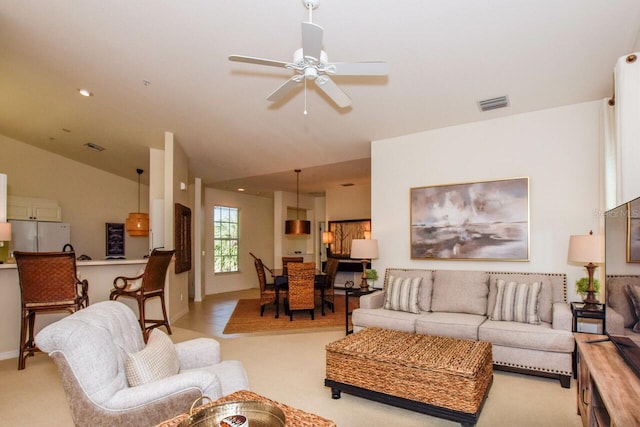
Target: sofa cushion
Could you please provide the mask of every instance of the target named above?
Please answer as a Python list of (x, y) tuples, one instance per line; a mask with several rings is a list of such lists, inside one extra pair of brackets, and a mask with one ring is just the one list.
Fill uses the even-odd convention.
[(177, 353), (171, 340), (165, 333), (158, 329), (153, 329), (150, 335), (147, 343), (144, 349), (136, 353), (128, 354), (125, 365), (125, 369), (127, 380), (130, 386), (133, 387), (155, 381), (177, 374), (180, 369), (180, 364)]
[(530, 283), (506, 282), (502, 279), (498, 279), (496, 301), (493, 312), (489, 316), (491, 320), (502, 321), (514, 321), (523, 323), (540, 324), (540, 319), (538, 313), (538, 298), (541, 288), (541, 284), (537, 282)]
[(494, 309), (497, 293), (497, 280), (501, 279), (507, 282), (513, 281), (523, 283), (540, 282), (541, 288), (538, 300), (538, 314), (542, 322), (552, 323), (553, 319), (552, 314), (552, 310), (554, 299), (553, 295), (554, 291), (550, 277), (543, 274), (537, 274), (502, 273), (498, 274), (491, 274), (489, 281), (488, 313), (492, 313)]
[(415, 332), (415, 323), (418, 316), (415, 314), (400, 311), (386, 310), (382, 308), (372, 309), (368, 309), (358, 308), (353, 311), (352, 318), (352, 322), (354, 326), (363, 327), (376, 327), (401, 331), (408, 332)]
[(417, 333), (432, 335), (447, 336), (455, 338), (477, 340), (478, 338), (478, 327), (485, 321), (486, 317), (481, 315), (462, 313), (440, 312), (433, 312), (429, 313), (423, 313), (416, 319), (415, 328)]
[(433, 283), (433, 275), (431, 270), (419, 269), (405, 269), (387, 268), (385, 276), (385, 288), (388, 283), (389, 276), (400, 277), (421, 277), (421, 281), (419, 295), (418, 306), (421, 311), (431, 311), (431, 306)]
[(630, 297), (625, 288), (627, 284), (640, 285), (640, 276), (615, 276), (607, 279), (606, 286), (606, 298), (607, 308), (611, 307), (622, 316), (625, 329), (626, 328), (632, 328), (636, 321), (634, 314), (634, 309)]
[(488, 282), (488, 276), (486, 272), (478, 271), (466, 271), (438, 270), (434, 272), (433, 291), (431, 307), (431, 311), (438, 312), (465, 313), (483, 315), (487, 315), (487, 301), (489, 289)]
[(419, 314), (418, 299), (422, 277), (408, 278), (389, 276), (386, 291), (386, 296), (384, 305), (384, 309), (391, 310), (410, 312), (410, 313)]
[(478, 339), (502, 346), (536, 350), (569, 353), (573, 351), (574, 347), (574, 340), (572, 332), (563, 330), (552, 329), (549, 323), (543, 323), (536, 325), (516, 322), (487, 320), (479, 326), (478, 333)]
[[(627, 284), (625, 288), (631, 300), (634, 311), (635, 317), (636, 319), (640, 319), (640, 286), (629, 284)], [(632, 328), (633, 332), (640, 333), (640, 320), (634, 324)]]

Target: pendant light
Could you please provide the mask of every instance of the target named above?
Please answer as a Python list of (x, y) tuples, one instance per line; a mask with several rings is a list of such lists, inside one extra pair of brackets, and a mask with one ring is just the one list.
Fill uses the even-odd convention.
[(136, 169), (138, 176), (138, 212), (130, 213), (126, 220), (126, 230), (130, 236), (138, 237), (139, 236), (148, 236), (149, 232), (149, 217), (147, 213), (140, 213), (140, 176), (143, 172), (143, 169)]
[(309, 235), (311, 230), (311, 225), (310, 221), (304, 220), (299, 220), (299, 173), (301, 172), (300, 168), (295, 170), (297, 176), (296, 195), (296, 220), (286, 220), (285, 225), (285, 235)]

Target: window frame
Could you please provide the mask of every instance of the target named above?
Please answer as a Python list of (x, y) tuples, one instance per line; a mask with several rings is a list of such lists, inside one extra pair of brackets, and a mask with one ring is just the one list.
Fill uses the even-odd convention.
[[(240, 209), (236, 207), (219, 205), (214, 205), (213, 212), (213, 270), (214, 274), (221, 274), (236, 273), (240, 272), (240, 252), (239, 248), (240, 244)], [(220, 229), (226, 224), (226, 232), (231, 235), (235, 234), (235, 237), (231, 236), (225, 237), (220, 235)], [(218, 243), (224, 243), (224, 254), (219, 253), (222, 248), (218, 248)], [(235, 262), (235, 269), (232, 268)], [(231, 253), (235, 250), (235, 254)], [(221, 268), (218, 272), (219, 267)]]

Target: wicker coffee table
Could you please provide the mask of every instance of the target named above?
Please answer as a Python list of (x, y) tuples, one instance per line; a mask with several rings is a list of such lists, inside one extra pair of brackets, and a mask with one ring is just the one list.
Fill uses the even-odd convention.
[[(196, 408), (196, 411), (212, 405), (236, 401), (256, 401), (273, 404), (281, 409), (285, 416), (286, 427), (336, 427), (336, 424), (332, 421), (311, 413), (306, 412), (272, 400), (250, 391), (242, 390), (223, 397), (215, 401)], [(174, 427), (178, 425), (189, 417), (189, 413), (184, 413), (170, 420), (164, 421), (155, 427)]]
[(326, 374), (325, 385), (332, 388), (332, 397), (337, 400), (343, 392), (419, 412), (459, 422), (465, 425), (474, 425), (477, 421), (492, 382), (493, 374), (491, 343), (410, 333), (374, 328), (369, 328), (343, 338), (326, 346)]

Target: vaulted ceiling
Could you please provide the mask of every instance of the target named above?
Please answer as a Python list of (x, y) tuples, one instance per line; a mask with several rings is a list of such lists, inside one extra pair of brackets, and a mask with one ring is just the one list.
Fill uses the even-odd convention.
[[(407, 0), (400, 1), (321, 0), (312, 21), (324, 28), (324, 48), (331, 62), (386, 61), (390, 68), (388, 77), (334, 77), (334, 82), (352, 98), (352, 106), (341, 110), (310, 82), (305, 93), (302, 85), (283, 100), (272, 104), (265, 98), (292, 75), (290, 70), (227, 61), (232, 53), (289, 62), (301, 43), (301, 23), (310, 16), (302, 0), (178, 0), (0, 0), (0, 134), (135, 180), (137, 167), (147, 168), (149, 147), (163, 148), (165, 130), (173, 133), (189, 158), (192, 175), (203, 179), (206, 186), (234, 190), (241, 185), (250, 193), (266, 194), (275, 190), (295, 191), (295, 169), (301, 167), (300, 192), (321, 193), (328, 187), (348, 183), (369, 183), (370, 141), (453, 125), (605, 98), (613, 91), (613, 68), (618, 57), (637, 49), (640, 26), (640, 2), (636, 0)], [(508, 95), (509, 107), (481, 113), (478, 100)], [(87, 142), (106, 148), (101, 153), (85, 148)], [(94, 96), (81, 97), (78, 88), (88, 88)]]

